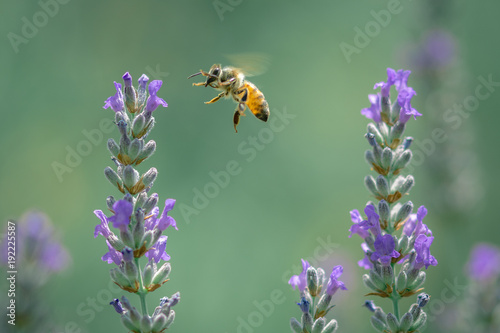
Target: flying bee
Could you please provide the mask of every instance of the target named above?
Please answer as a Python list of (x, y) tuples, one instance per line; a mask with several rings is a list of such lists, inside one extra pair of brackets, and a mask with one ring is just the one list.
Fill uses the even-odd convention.
[(262, 92), (252, 83), (245, 79), (245, 75), (241, 69), (230, 67), (226, 67), (222, 68), (220, 64), (214, 64), (207, 73), (202, 70), (189, 76), (188, 79), (198, 75), (202, 75), (207, 77), (206, 82), (193, 83), (193, 86), (209, 86), (222, 92), (219, 95), (204, 104), (210, 104), (216, 102), (221, 98), (231, 96), (238, 104), (233, 117), (233, 122), (236, 133), (236, 128), (239, 122), (240, 116), (245, 116), (244, 112), (247, 106), (253, 114), (259, 119), (265, 122), (267, 121), (270, 113), (268, 104)]

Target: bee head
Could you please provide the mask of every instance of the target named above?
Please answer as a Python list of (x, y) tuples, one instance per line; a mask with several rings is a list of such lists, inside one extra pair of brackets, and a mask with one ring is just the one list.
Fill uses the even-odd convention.
[(218, 80), (220, 76), (222, 71), (221, 69), (221, 65), (219, 64), (214, 64), (210, 69), (209, 73), (209, 77), (207, 79), (205, 86), (206, 86), (213, 82)]

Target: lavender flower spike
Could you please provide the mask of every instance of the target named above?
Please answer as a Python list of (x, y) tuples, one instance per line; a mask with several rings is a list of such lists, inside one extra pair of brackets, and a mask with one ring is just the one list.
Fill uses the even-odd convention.
[[(163, 308), (158, 308), (150, 315), (148, 311), (146, 297), (167, 282), (171, 267), (170, 263), (159, 264), (162, 260), (167, 262), (170, 258), (166, 251), (168, 236), (162, 234), (171, 226), (169, 230), (178, 229), (175, 219), (169, 215), (175, 204), (175, 199), (167, 199), (162, 213), (159, 218), (158, 194), (150, 191), (159, 172), (153, 166), (142, 170), (149, 170), (141, 174), (138, 166), (155, 153), (157, 143), (153, 140), (145, 141), (156, 123), (152, 113), (159, 105), (168, 106), (157, 94), (163, 82), (156, 80), (148, 84), (149, 78), (143, 74), (138, 81), (138, 86), (134, 88), (132, 76), (127, 71), (122, 77), (124, 85), (115, 82), (116, 94), (106, 100), (104, 108), (112, 108), (115, 112), (115, 123), (118, 128), (119, 140), (108, 139), (108, 147), (114, 166), (105, 168), (105, 177), (122, 198), (108, 197), (105, 204), (111, 212), (109, 217), (99, 209), (93, 212), (101, 220), (94, 230), (94, 238), (101, 234), (105, 238), (108, 251), (101, 259), (108, 263), (117, 265), (110, 269), (110, 279), (124, 291), (138, 295), (141, 307), (140, 311), (131, 305), (127, 298), (115, 299), (111, 304), (121, 316), (122, 323), (129, 331), (138, 333), (153, 332), (164, 332), (174, 322), (175, 312), (170, 308), (181, 299), (177, 292), (175, 302)], [(113, 233), (111, 226), (119, 230)]]
[[(427, 315), (415, 304), (405, 314), (400, 314), (399, 299), (417, 295), (422, 288), (426, 277), (425, 269), (438, 264), (437, 260), (430, 254), (430, 247), (434, 239), (432, 232), (423, 221), (428, 209), (421, 205), (416, 214), (412, 214), (413, 208), (412, 200), (404, 202), (415, 182), (412, 175), (403, 176), (406, 166), (410, 165), (412, 156), (410, 145), (413, 138), (403, 137), (408, 121), (412, 116), (415, 118), (422, 115), (412, 107), (411, 102), (416, 93), (414, 89), (408, 86), (408, 80), (411, 72), (407, 70), (395, 70), (387, 68), (387, 82), (376, 83), (374, 88), (382, 88), (378, 95), (369, 95), (371, 107), (361, 110), (362, 114), (374, 121), (368, 125), (367, 139), (370, 145), (369, 150), (365, 152), (365, 158), (371, 170), (378, 174), (365, 176), (365, 184), (376, 202), (367, 202), (364, 211), (364, 221), (357, 210), (351, 211), (351, 219), (353, 223), (350, 227), (351, 235), (357, 232), (363, 239), (362, 247), (365, 257), (357, 263), (360, 267), (369, 270), (369, 274), (364, 274), (362, 278), (364, 285), (372, 291), (368, 294), (390, 299), (393, 307), (390, 312), (383, 311), (381, 307), (376, 307), (371, 318), (371, 324), (378, 332), (419, 332), (426, 322)], [(392, 103), (390, 99), (392, 85), (397, 93), (397, 103)]]

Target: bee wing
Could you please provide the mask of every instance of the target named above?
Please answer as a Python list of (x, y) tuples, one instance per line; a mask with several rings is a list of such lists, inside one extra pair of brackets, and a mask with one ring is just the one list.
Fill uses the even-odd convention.
[(270, 58), (266, 54), (260, 53), (237, 53), (235, 54), (226, 54), (225, 56), (233, 66), (235, 68), (237, 68), (243, 72), (247, 76), (254, 76), (262, 74), (268, 70), (270, 63)]

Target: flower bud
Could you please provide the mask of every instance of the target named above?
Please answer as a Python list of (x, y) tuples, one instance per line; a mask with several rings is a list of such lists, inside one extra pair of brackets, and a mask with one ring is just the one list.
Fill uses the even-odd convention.
[(399, 192), (404, 195), (405, 194), (409, 193), (414, 184), (414, 178), (412, 175), (408, 175), (405, 180), (404, 182), (399, 189)]
[(401, 291), (403, 291), (406, 287), (407, 281), (407, 277), (405, 272), (401, 270), (396, 279), (396, 290)]
[[(148, 198), (146, 191), (142, 191), (137, 195), (134, 209), (136, 210), (140, 208), (145, 208), (143, 207)], [(145, 212), (144, 210), (144, 214), (148, 214)]]
[(153, 193), (146, 201), (143, 207), (144, 210), (146, 215), (150, 213), (155, 206), (156, 208), (158, 201), (158, 195), (157, 193)]
[(133, 235), (134, 241), (136, 248), (140, 248), (142, 244), (141, 242), (144, 236), (144, 209), (140, 208), (136, 210), (136, 223), (133, 230)]
[(123, 315), (121, 318), (121, 321), (122, 323), (125, 327), (133, 332), (141, 331), (140, 330), (140, 328), (134, 324), (132, 320), (127, 315)]
[(419, 316), (422, 311), (420, 307), (416, 304), (415, 303), (411, 305), (409, 312), (410, 313), (412, 314), (413, 321), (415, 321)]
[(134, 248), (135, 246), (134, 241), (132, 235), (128, 229), (124, 229), (126, 230), (120, 230), (120, 238), (127, 247)]
[(175, 318), (175, 311), (171, 310), (169, 316), (168, 314), (167, 322), (165, 326), (165, 328), (167, 328), (168, 329), (173, 322)]
[(179, 303), (180, 301), (180, 292), (176, 292), (176, 293), (172, 295), (170, 300), (169, 302), (169, 306), (172, 307)]
[(365, 137), (370, 145), (370, 146), (374, 147), (377, 146), (376, 135), (374, 133), (368, 132), (369, 133), (365, 134)]
[(380, 175), (376, 177), (376, 186), (378, 191), (383, 197), (387, 197), (389, 194), (389, 184), (387, 180), (384, 176)]
[(136, 92), (132, 84), (132, 79), (131, 75), (127, 72), (123, 75), (124, 85), (125, 104), (127, 108), (127, 110), (131, 113), (135, 113), (137, 110), (137, 97)]
[(386, 222), (389, 220), (390, 216), (390, 208), (388, 204), (385, 200), (381, 200), (378, 205), (378, 213), (382, 222)]
[(128, 155), (132, 163), (133, 162), (134, 162), (141, 152), (143, 147), (143, 141), (144, 140), (135, 138), (135, 139), (132, 140), (129, 147)]
[(386, 287), (382, 279), (377, 273), (370, 269), (369, 274), (364, 274), (363, 277), (363, 281), (367, 287), (375, 291), (382, 290), (384, 290)]
[(298, 321), (298, 320), (292, 317), (290, 321), (290, 326), (293, 332), (298, 333), (302, 333), (303, 331), (302, 326)]
[[(142, 247), (143, 243), (148, 250), (158, 239), (157, 238), (155, 242), (153, 242), (154, 236), (153, 231), (149, 230), (145, 232), (144, 235), (143, 239), (141, 241), (141, 245)], [(161, 237), (161, 234), (160, 235)], [(159, 236), (158, 237), (159, 239)]]
[(395, 140), (399, 140), (404, 132), (405, 128), (405, 124), (398, 121), (391, 129), (390, 138), (390, 142), (392, 142)]
[(128, 122), (129, 122), (129, 118), (127, 114), (124, 112), (116, 112), (115, 115), (115, 123), (118, 127), (120, 131), (120, 127), (118, 124), (121, 122), (125, 124), (125, 127)]
[(383, 169), (387, 170), (391, 166), (393, 159), (393, 150), (388, 147), (387, 147), (383, 149), (382, 153), (381, 162)]
[(404, 148), (405, 150), (409, 149), (409, 148), (411, 145), (414, 139), (412, 138), (414, 137), (406, 137), (403, 143)]
[(122, 287), (131, 287), (132, 285), (131, 283), (124, 273), (119, 269), (115, 267), (110, 270), (110, 276), (113, 282)]
[(124, 247), (121, 252), (123, 257), (123, 260), (126, 262), (132, 262), (134, 259), (133, 250), (129, 247)]
[(424, 271), (420, 271), (418, 275), (414, 281), (409, 285), (409, 288), (414, 289), (416, 289), (423, 285), (426, 279), (426, 274)]
[(389, 265), (385, 265), (383, 266), (382, 267), (382, 278), (385, 284), (387, 285), (391, 285), (394, 277), (393, 274), (393, 270), (391, 266)]
[(393, 164), (392, 166), (392, 170), (394, 170), (394, 172), (400, 169), (404, 168), (410, 163), (412, 156), (412, 152), (409, 150), (405, 150), (395, 159)]
[(141, 113), (135, 117), (132, 123), (132, 135), (134, 138), (138, 138), (142, 137), (146, 122), (144, 115)]
[(124, 192), (123, 188), (123, 184), (122, 180), (118, 175), (112, 168), (108, 167), (106, 167), (104, 171), (104, 173), (109, 182), (116, 187), (122, 192)]
[(406, 220), (413, 210), (413, 203), (410, 201), (409, 201), (404, 204), (401, 207), (398, 212), (396, 216), (396, 221), (394, 222), (398, 222)]
[(393, 313), (388, 313), (386, 317), (386, 322), (391, 332), (398, 332), (399, 324), (398, 320)]
[(321, 297), (316, 307), (316, 310), (315, 317), (321, 316), (325, 316), (327, 313), (328, 308), (332, 299), (332, 295), (330, 295), (326, 293), (324, 293)]
[(323, 329), (325, 326), (325, 320), (323, 317), (319, 317), (321, 318), (316, 319), (313, 324), (311, 333), (321, 333)]
[(420, 308), (421, 308), (425, 307), (428, 302), (429, 302), (430, 298), (430, 296), (428, 294), (424, 293), (420, 293), (417, 297), (417, 303)]
[(321, 333), (334, 333), (336, 332), (338, 328), (338, 324), (336, 320), (334, 319), (332, 319), (324, 328)]
[(407, 250), (409, 242), (409, 239), (407, 235), (405, 234), (403, 234), (400, 238), (397, 244), (397, 251), (401, 253), (405, 253)]
[(318, 277), (318, 281), (319, 285), (318, 294), (320, 293), (323, 286), (325, 282), (325, 271), (321, 268), (317, 268)]
[(425, 325), (426, 321), (427, 321), (427, 317), (426, 313), (422, 311), (418, 317), (413, 323), (409, 329), (409, 331), (416, 331), (424, 325)]
[(378, 319), (373, 316), (370, 319), (370, 321), (372, 325), (377, 331), (382, 332), (387, 332), (387, 326), (382, 321)]
[(139, 174), (131, 165), (127, 165), (123, 170), (123, 177), (124, 185), (129, 189), (133, 187), (139, 180)]
[(112, 155), (116, 157), (119, 155), (120, 151), (120, 149), (118, 145), (115, 141), (114, 139), (110, 138), (109, 140), (108, 138), (107, 146), (109, 151)]
[(380, 144), (381, 145), (386, 145), (387, 139), (389, 136), (389, 128), (385, 122), (382, 122), (378, 124), (378, 128), (382, 136), (383, 140)]
[(152, 284), (160, 284), (164, 283), (168, 276), (171, 270), (171, 266), (170, 263), (166, 262), (161, 267), (154, 275), (152, 280)]
[(137, 105), (138, 103), (138, 108), (142, 108), (143, 105), (146, 100), (147, 94), (147, 83), (149, 79), (144, 73), (138, 80), (139, 84), (138, 91), (137, 89), (138, 100)]
[(371, 150), (367, 150), (366, 152), (365, 150), (365, 159), (370, 166), (377, 165), (373, 152)]
[(309, 292), (312, 297), (313, 297), (317, 296), (318, 292), (319, 281), (317, 272), (315, 268), (311, 266), (307, 269), (306, 276), (307, 283)]
[(152, 185), (152, 183), (156, 180), (158, 173), (157, 169), (153, 167), (152, 166), (143, 176), (143, 177), (142, 181), (145, 187)]
[[(374, 137), (373, 137), (375, 140), (379, 145), (383, 145), (384, 144), (384, 140), (381, 133), (379, 131), (375, 125), (376, 124), (370, 123), (367, 126), (367, 132), (374, 135)], [(370, 138), (367, 137), (368, 140), (371, 140), (371, 135)], [(371, 143), (370, 144), (373, 146)]]
[(113, 196), (108, 196), (106, 199), (106, 203), (109, 210), (112, 211), (113, 211), (113, 205), (115, 204), (116, 200)]
[(307, 312), (302, 314), (302, 320), (303, 326), (307, 332), (311, 332), (313, 323), (313, 319), (311, 315)]
[(411, 314), (412, 313), (407, 312), (401, 317), (401, 321), (399, 326), (399, 330), (402, 332), (407, 332), (411, 326), (413, 322), (413, 318)]
[(159, 332), (163, 330), (164, 329), (167, 322), (167, 317), (163, 314), (161, 313), (156, 316), (154, 316), (153, 320), (152, 331), (155, 332)]
[(370, 175), (367, 175), (364, 180), (366, 188), (367, 188), (369, 192), (376, 197), (379, 197), (380, 195), (380, 194), (377, 189), (374, 178)]
[(156, 268), (156, 264), (152, 261), (148, 261), (148, 262), (144, 268), (143, 272), (142, 273), (142, 280), (145, 287), (148, 287), (151, 283), (153, 280), (153, 276), (155, 272)]
[(140, 322), (141, 333), (142, 332), (151, 332), (153, 324), (152, 320), (147, 313), (142, 318)]

